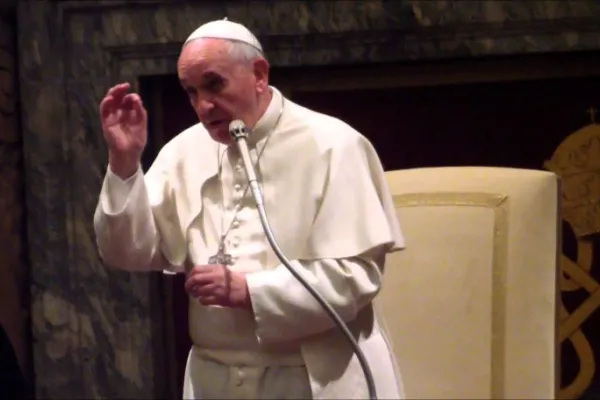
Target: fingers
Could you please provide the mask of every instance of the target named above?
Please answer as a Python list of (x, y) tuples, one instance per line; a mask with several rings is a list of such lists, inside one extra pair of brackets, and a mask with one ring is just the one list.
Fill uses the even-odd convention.
[(194, 287), (200, 287), (218, 285), (226, 285), (226, 278), (230, 272), (226, 266), (218, 265), (205, 265), (194, 267), (189, 273), (185, 282), (184, 287), (187, 293), (192, 293)]
[(100, 114), (103, 120), (107, 118), (112, 114), (116, 113), (120, 109), (124, 111), (130, 111), (130, 113), (122, 113), (120, 118), (131, 118), (137, 122), (141, 121), (147, 118), (147, 113), (140, 96), (135, 93), (129, 93), (131, 86), (128, 82), (116, 85), (109, 89), (106, 95), (100, 104)]
[(136, 120), (141, 120), (146, 118), (146, 111), (141, 98), (138, 94), (134, 93), (130, 93), (125, 96), (122, 101), (122, 106), (126, 109), (132, 111), (132, 115), (134, 115)]
[(214, 276), (200, 275), (194, 275), (187, 279), (184, 285), (186, 292), (191, 293), (198, 288), (213, 287), (218, 283)]
[(111, 96), (117, 98), (123, 97), (126, 93), (127, 94), (131, 87), (130, 83), (126, 82), (115, 85), (107, 91), (106, 97)]
[(101, 109), (104, 108), (108, 105), (121, 102), (123, 98), (127, 95), (131, 87), (130, 83), (122, 83), (114, 86), (109, 89), (106, 94), (101, 104)]
[(197, 300), (201, 305), (206, 306), (216, 306), (221, 305), (217, 297), (213, 296), (208, 296), (206, 297), (198, 297)]
[(192, 272), (186, 280), (184, 284), (184, 289), (185, 287), (186, 292), (191, 293), (195, 287), (199, 287), (209, 285), (215, 282), (215, 277), (211, 274), (207, 274), (203, 271), (196, 272), (196, 273)]
[(205, 306), (221, 305), (219, 300), (220, 298), (217, 294), (218, 286), (213, 284), (202, 286), (193, 286), (188, 293), (191, 297), (195, 298), (199, 303)]
[(215, 296), (217, 292), (218, 288), (218, 285), (212, 284), (194, 286), (191, 291), (191, 292), (193, 296), (197, 298), (202, 297), (208, 297)]
[(133, 93), (129, 93), (124, 96), (123, 97), (121, 101), (121, 105), (123, 108), (130, 109), (134, 109), (135, 105), (135, 103), (141, 103), (141, 100), (137, 94)]
[(118, 105), (123, 97), (128, 91), (130, 87), (130, 83), (121, 83), (110, 88), (101, 102), (99, 108), (102, 119), (105, 119), (118, 108)]
[(221, 281), (222, 267), (215, 265), (209, 265), (196, 267), (189, 273), (184, 285), (185, 291), (194, 297), (203, 296), (210, 294), (214, 294), (218, 289)]
[(198, 288), (198, 284), (191, 278), (187, 278), (184, 284), (184, 288), (186, 292), (187, 293), (192, 295), (195, 297), (194, 291), (197, 286)]
[(115, 108), (115, 99), (111, 96), (107, 96), (101, 101), (99, 109), (100, 109), (100, 113), (101, 117), (103, 120), (107, 118)]

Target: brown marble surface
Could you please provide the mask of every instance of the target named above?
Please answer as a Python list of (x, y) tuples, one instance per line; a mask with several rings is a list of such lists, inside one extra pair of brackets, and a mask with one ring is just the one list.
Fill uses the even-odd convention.
[(600, 48), (600, 2), (594, 1), (489, 1), (411, 1), (407, 0), (315, 1), (286, 0), (270, 1), (179, 2), (154, 0), (58, 1), (40, 0), (19, 2), (19, 64), (23, 138), (25, 150), (29, 243), (29, 256), (32, 266), (34, 361), (37, 396), (45, 398), (156, 398), (166, 394), (162, 297), (158, 276), (118, 272), (103, 268), (95, 251), (92, 217), (106, 164), (106, 151), (99, 129), (97, 105), (108, 86), (125, 79), (136, 83), (140, 76), (174, 73), (178, 48), (189, 33), (204, 21), (226, 17), (243, 23), (258, 34), (274, 66), (295, 66), (391, 62), (414, 60), (593, 50)]

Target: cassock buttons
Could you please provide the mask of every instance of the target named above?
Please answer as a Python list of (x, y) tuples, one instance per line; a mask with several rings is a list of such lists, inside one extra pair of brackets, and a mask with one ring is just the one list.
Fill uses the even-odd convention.
[(244, 372), (241, 367), (240, 369), (239, 366), (237, 369), (236, 386), (240, 386), (243, 385), (245, 376)]
[(237, 220), (233, 221), (232, 225), (234, 228), (238, 228), (240, 224), (239, 220), (235, 219)]
[(241, 191), (241, 185), (239, 184), (235, 184), (234, 186), (234, 190), (237, 192)]

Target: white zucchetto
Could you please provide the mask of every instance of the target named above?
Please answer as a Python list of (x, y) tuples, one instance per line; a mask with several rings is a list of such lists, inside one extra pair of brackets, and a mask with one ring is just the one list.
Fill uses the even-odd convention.
[(238, 23), (229, 21), (226, 19), (213, 21), (203, 24), (193, 32), (185, 41), (184, 45), (194, 40), (202, 38), (224, 39), (246, 43), (263, 52), (262, 46), (256, 37), (244, 26)]

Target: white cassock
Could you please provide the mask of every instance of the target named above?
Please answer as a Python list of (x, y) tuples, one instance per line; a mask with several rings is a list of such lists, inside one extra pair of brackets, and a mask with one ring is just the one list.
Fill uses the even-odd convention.
[[(250, 194), (241, 198), (248, 182), (235, 146), (228, 149), (212, 140), (200, 123), (181, 133), (165, 146), (146, 175), (140, 171), (124, 182), (107, 170), (94, 220), (99, 250), (106, 264), (131, 271), (171, 269), (182, 271), (205, 263), (217, 251), (219, 239), (232, 220), (236, 205), (241, 204), (238, 217), (227, 237), (226, 250), (234, 259), (233, 270), (245, 272), (254, 312), (218, 307), (205, 307), (190, 297), (190, 335), (193, 345), (188, 358), (184, 387), (184, 398), (273, 398), (356, 399), (369, 397), (361, 367), (346, 340), (320, 306), (279, 261), (268, 245)], [(265, 143), (257, 168), (272, 228), (283, 251), (310, 284), (317, 289), (349, 324), (369, 362), (374, 374), (379, 399), (403, 398), (402, 385), (390, 347), (379, 326), (371, 302), (381, 285), (385, 254), (403, 248), (404, 243), (380, 162), (371, 144), (343, 121), (304, 108), (285, 98), (273, 87), (273, 98), (269, 107), (248, 138), (254, 164)]]

